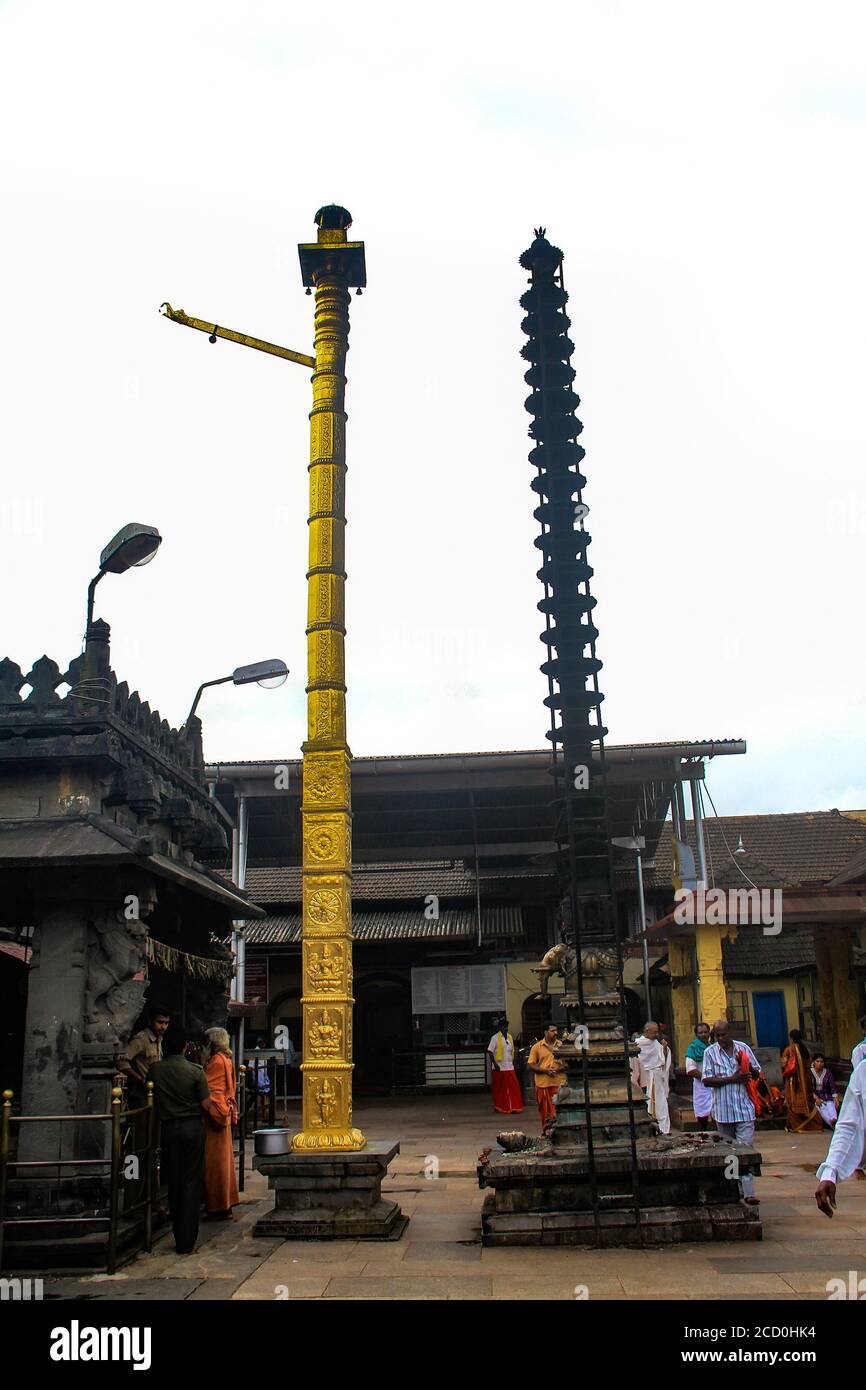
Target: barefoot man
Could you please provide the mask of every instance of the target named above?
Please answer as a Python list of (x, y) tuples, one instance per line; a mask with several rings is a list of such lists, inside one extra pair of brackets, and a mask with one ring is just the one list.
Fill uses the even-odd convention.
[(527, 1063), (528, 1067), (535, 1075), (535, 1093), (543, 1133), (546, 1124), (555, 1118), (553, 1099), (558, 1089), (565, 1079), (566, 1071), (565, 1064), (553, 1053), (553, 1047), (557, 1040), (557, 1026), (549, 1025), (545, 1030), (543, 1038), (535, 1043), (530, 1051)]

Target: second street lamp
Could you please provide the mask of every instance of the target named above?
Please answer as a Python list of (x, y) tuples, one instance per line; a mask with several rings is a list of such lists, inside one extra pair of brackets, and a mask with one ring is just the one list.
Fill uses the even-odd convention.
[(201, 683), (185, 722), (187, 726), (195, 714), (203, 690), (209, 687), (230, 682), (236, 685), (255, 683), (267, 689), (277, 688), (285, 682), (289, 673), (288, 668), (281, 659), (271, 659), (236, 668), (230, 675)]

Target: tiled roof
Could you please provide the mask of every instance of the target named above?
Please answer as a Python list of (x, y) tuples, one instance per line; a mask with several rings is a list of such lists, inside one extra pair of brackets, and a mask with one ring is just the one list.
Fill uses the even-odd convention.
[[(474, 876), (466, 871), (460, 861), (404, 861), (396, 863), (354, 865), (352, 881), (352, 901), (379, 901), (417, 899), (420, 904), (429, 893), (445, 899), (475, 899), (476, 885)], [(301, 867), (270, 867), (248, 866), (245, 891), (252, 901), (263, 904), (290, 905), (301, 901)], [(532, 878), (543, 880), (550, 877), (549, 873), (527, 867), (498, 870), (481, 878), (482, 892), (489, 892), (493, 884), (505, 880)]]
[(807, 969), (815, 965), (814, 939), (812, 929), (805, 927), (787, 927), (776, 935), (765, 935), (755, 928), (746, 928), (739, 931), (734, 941), (724, 940), (722, 944), (724, 972), (726, 976), (746, 978), (781, 975)]
[[(475, 912), (462, 909), (442, 911), (438, 919), (428, 920), (420, 908), (416, 911), (364, 911), (353, 913), (352, 930), (355, 941), (426, 940), (476, 940), (478, 927)], [(244, 933), (248, 947), (298, 943), (301, 938), (301, 916), (297, 913), (283, 916), (275, 916), (248, 924)], [(482, 937), (516, 941), (524, 937), (523, 911), (516, 906), (482, 908)]]
[[(866, 851), (866, 825), (835, 810), (824, 812), (809, 812), (706, 818), (704, 828), (709, 873), (711, 868), (720, 887), (732, 885), (741, 878), (733, 864), (737, 864), (760, 886), (792, 886), (810, 883), (825, 883), (845, 868), (859, 851)], [(661, 836), (653, 864), (645, 868), (647, 887), (668, 888), (672, 881), (672, 852), (670, 826), (666, 826)], [(758, 869), (764, 867), (772, 873), (772, 881), (762, 883), (759, 874), (750, 872), (750, 862)], [(740, 836), (746, 853), (735, 854)], [(689, 821), (689, 841), (693, 845), (693, 824)]]

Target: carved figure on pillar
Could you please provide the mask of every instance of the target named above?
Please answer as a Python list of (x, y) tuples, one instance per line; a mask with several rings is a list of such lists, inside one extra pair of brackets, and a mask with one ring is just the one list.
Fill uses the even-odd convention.
[(89, 930), (87, 971), (85, 993), (84, 1041), (90, 1043), (105, 1043), (120, 1047), (127, 1041), (132, 1027), (142, 1008), (146, 986), (145, 978), (147, 926), (139, 920), (127, 920), (121, 908), (92, 922)]

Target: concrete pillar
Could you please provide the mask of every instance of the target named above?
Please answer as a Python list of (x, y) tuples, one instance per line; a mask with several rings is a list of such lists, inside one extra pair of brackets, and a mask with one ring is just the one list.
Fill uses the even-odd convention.
[(833, 984), (833, 971), (830, 936), (827, 928), (815, 927), (814, 932), (814, 943), (816, 963), (817, 983), (816, 994), (819, 1013), (819, 1036), (822, 1047), (828, 1055), (839, 1056), (840, 1052)]
[(673, 1033), (672, 1044), (677, 1065), (683, 1066), (686, 1051), (693, 1035), (694, 1020), (694, 982), (692, 968), (692, 939), (688, 937), (671, 938), (668, 945), (668, 960), (671, 978), (671, 992)]
[(852, 966), (852, 928), (847, 925), (817, 927), (814, 933), (824, 1048), (830, 1053), (847, 1059), (854, 1045), (862, 1038), (858, 1022), (858, 994)]
[(715, 1021), (726, 1016), (726, 991), (722, 961), (722, 928), (713, 924), (702, 924), (695, 927), (695, 940), (697, 960), (698, 1002), (700, 1017), (712, 1027)]
[[(74, 904), (45, 907), (34, 933), (25, 1028), (25, 1048), (21, 1104), (23, 1114), (73, 1114), (77, 1107), (82, 1052), (86, 973), (87, 922), (82, 908)], [(21, 1125), (19, 1155), (23, 1160), (73, 1154), (75, 1125)]]

